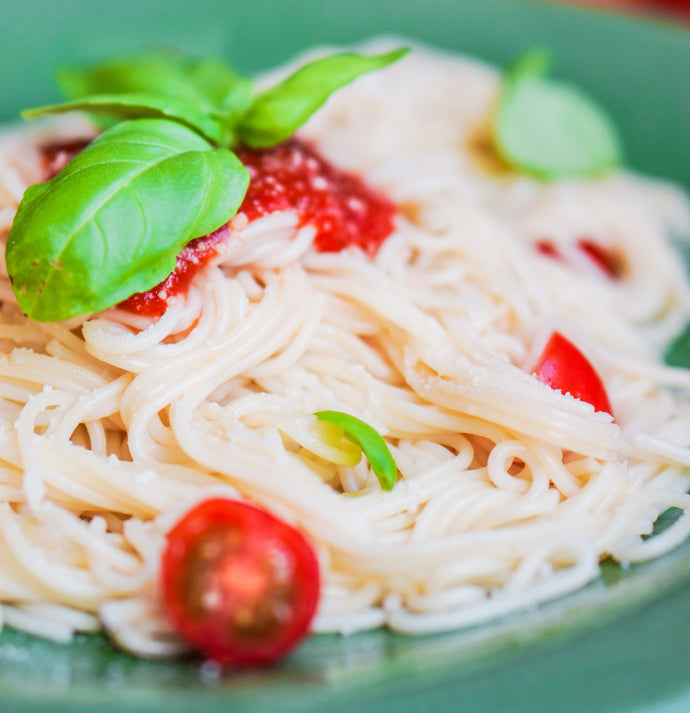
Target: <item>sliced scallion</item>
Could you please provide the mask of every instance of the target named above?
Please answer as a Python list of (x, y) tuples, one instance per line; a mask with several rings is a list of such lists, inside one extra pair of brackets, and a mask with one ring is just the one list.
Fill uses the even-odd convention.
[(383, 490), (391, 491), (397, 479), (397, 468), (386, 442), (374, 428), (365, 422), (347, 413), (336, 411), (325, 410), (315, 413), (316, 418), (326, 421), (341, 428), (345, 438), (355, 443), (362, 449), (379, 481)]

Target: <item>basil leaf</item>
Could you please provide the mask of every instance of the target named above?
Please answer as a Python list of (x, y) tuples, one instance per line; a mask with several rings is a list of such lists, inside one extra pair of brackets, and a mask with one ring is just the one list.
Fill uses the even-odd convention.
[(86, 68), (65, 67), (58, 71), (55, 81), (68, 99), (79, 99), (92, 94), (129, 94), (144, 93), (161, 95), (185, 101), (197, 106), (199, 111), (211, 110), (222, 106), (228, 95), (238, 83), (247, 81), (222, 61), (211, 59), (196, 60), (170, 53), (157, 53), (114, 60)]
[(198, 111), (194, 105), (185, 100), (158, 94), (140, 92), (129, 94), (95, 94), (73, 101), (25, 110), (21, 115), (27, 119), (33, 119), (43, 115), (63, 113), (71, 111), (81, 111), (115, 117), (121, 120), (135, 118), (163, 118), (175, 120), (199, 132), (206, 138), (214, 143), (224, 145), (229, 144), (232, 140), (222, 121), (208, 112)]
[(347, 439), (359, 445), (362, 450), (367, 457), (373, 470), (376, 475), (383, 490), (391, 491), (397, 481), (397, 468), (385, 441), (375, 429), (363, 421), (349, 414), (337, 411), (326, 410), (314, 413), (317, 418), (326, 421), (342, 428)]
[(541, 179), (555, 179), (563, 177), (592, 177), (602, 175), (620, 163), (622, 153), (618, 136), (612, 121), (596, 103), (576, 87), (549, 79), (545, 76), (548, 69), (549, 59), (545, 52), (537, 50), (529, 53), (517, 63), (505, 78), (492, 125), (493, 138), (498, 152), (506, 162), (524, 172)]
[(7, 242), (6, 264), (20, 308), (36, 321), (55, 321), (105, 309), (138, 292), (146, 291), (164, 279), (174, 268), (177, 254), (190, 239), (211, 232), (230, 219), (240, 205), (248, 184), (248, 173), (233, 153), (225, 149), (214, 149), (195, 132), (178, 123), (160, 119), (139, 119), (117, 124), (97, 138), (51, 180), (28, 188), (21, 203)]
[(236, 128), (239, 138), (251, 147), (260, 148), (274, 145), (290, 137), (326, 100), (332, 92), (367, 72), (385, 67), (400, 58), (408, 51), (405, 47), (377, 56), (366, 56), (353, 53), (336, 54), (316, 60), (303, 66), (282, 82), (257, 95)]

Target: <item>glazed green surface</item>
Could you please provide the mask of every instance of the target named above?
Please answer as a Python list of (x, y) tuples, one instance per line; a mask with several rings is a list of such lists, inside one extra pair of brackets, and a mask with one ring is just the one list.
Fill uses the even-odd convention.
[[(602, 577), (576, 596), (489, 625), (441, 636), (408, 638), (377, 631), (347, 637), (315, 636), (278, 669), (217, 677), (192, 662), (142, 662), (115, 651), (100, 637), (84, 637), (68, 648), (5, 630), (0, 636), (0, 711), (67, 713), (78, 711), (174, 713), (178, 711), (267, 713), (376, 711), (396, 713), (463, 711), (470, 713), (584, 712), (625, 713), (686, 713), (690, 706), (690, 544), (659, 560), (624, 571), (607, 563)], [(50, 79), (56, 65), (109, 57), (163, 44), (197, 54), (220, 55), (245, 72), (269, 67), (310, 45), (353, 42), (382, 33), (401, 35), (475, 55), (504, 66), (533, 44), (551, 48), (555, 58), (554, 75), (579, 83), (607, 108), (622, 131), (627, 165), (690, 185), (687, 148), (690, 144), (690, 34), (662, 22), (638, 22), (609, 13), (588, 11), (553, 4), (515, 0), (366, 0), (332, 1), (326, 0), (200, 0), (178, 5), (165, 0), (119, 0), (114, 4), (81, 0), (12, 0), (1, 9), (0, 120), (13, 120), (20, 109), (59, 99)]]
[(446, 635), (409, 638), (375, 630), (348, 637), (316, 635), (277, 669), (217, 676), (195, 662), (158, 662), (137, 660), (115, 651), (101, 637), (81, 637), (72, 647), (59, 646), (8, 630), (0, 636), (0, 709), (5, 713), (49, 710), (54, 713), (96, 710), (111, 713), (138, 711), (155, 713), (212, 712), (230, 710), (243, 713), (348, 712), (353, 710), (407, 713), (425, 710), (509, 713), (540, 711), (575, 713), (582, 711), (687, 713), (690, 694), (687, 672), (690, 659), (690, 543), (660, 560), (624, 570), (606, 563), (601, 578), (582, 591), (563, 600), (486, 625)]

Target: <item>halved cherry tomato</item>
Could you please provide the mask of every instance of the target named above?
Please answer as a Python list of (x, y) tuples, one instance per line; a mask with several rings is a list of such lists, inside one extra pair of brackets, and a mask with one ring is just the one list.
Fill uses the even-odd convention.
[(319, 600), (320, 582), (318, 562), (312, 547), (299, 531), (262, 509), (240, 501), (215, 497), (202, 502), (187, 512), (168, 534), (161, 562), (162, 594), (170, 620), (184, 638), (205, 656), (224, 666), (242, 667), (272, 664), (293, 649), (307, 633)]
[(537, 379), (553, 388), (569, 394), (576, 398), (589, 403), (598, 411), (613, 413), (607, 393), (599, 376), (585, 356), (569, 341), (558, 332), (554, 332), (549, 339), (533, 371)]

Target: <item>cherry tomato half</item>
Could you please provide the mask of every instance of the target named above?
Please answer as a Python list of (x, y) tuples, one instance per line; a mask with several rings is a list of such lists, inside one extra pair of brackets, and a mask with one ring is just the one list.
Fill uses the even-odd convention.
[(318, 562), (311, 546), (303, 535), (294, 528), (258, 507), (236, 500), (217, 498), (204, 501), (187, 512), (168, 534), (161, 561), (162, 594), (170, 620), (182, 636), (201, 653), (222, 665), (236, 667), (261, 666), (273, 663), (293, 649), (307, 632), (319, 600), (320, 581)]
[(585, 356), (569, 341), (559, 333), (554, 332), (549, 339), (537, 363), (534, 372), (537, 379), (553, 388), (569, 394), (576, 398), (591, 404), (595, 410), (612, 414), (612, 409), (604, 386), (599, 376)]

